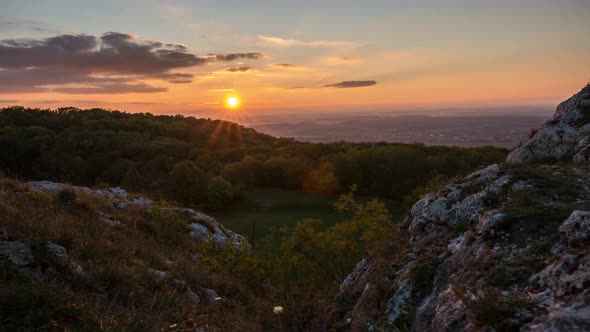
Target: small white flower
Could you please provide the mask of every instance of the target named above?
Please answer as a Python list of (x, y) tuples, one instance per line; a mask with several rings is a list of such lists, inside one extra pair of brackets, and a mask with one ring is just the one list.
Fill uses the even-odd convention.
[(283, 313), (284, 308), (281, 306), (275, 306), (273, 309), (273, 313), (278, 315), (279, 314)]

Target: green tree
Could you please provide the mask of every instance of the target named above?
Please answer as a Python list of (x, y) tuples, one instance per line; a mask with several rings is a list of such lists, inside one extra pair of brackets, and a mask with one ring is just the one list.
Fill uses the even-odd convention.
[(205, 201), (207, 195), (208, 181), (207, 174), (192, 161), (185, 160), (175, 164), (169, 174), (169, 189), (175, 199), (183, 202), (192, 203), (201, 203)]
[(219, 209), (227, 205), (233, 199), (234, 195), (234, 191), (231, 183), (221, 176), (217, 176), (212, 178), (208, 186), (207, 195), (208, 207), (212, 209)]

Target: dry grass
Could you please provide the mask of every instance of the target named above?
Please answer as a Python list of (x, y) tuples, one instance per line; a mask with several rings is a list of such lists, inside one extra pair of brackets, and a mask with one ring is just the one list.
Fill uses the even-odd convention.
[[(41, 279), (35, 277), (29, 272), (7, 264), (0, 266), (0, 313), (0, 325), (28, 330), (42, 329), (57, 330), (67, 329), (95, 331), (183, 331), (198, 326), (210, 331), (248, 331), (263, 330), (274, 326), (276, 318), (272, 314), (272, 301), (246, 283), (248, 279), (226, 270), (214, 268), (201, 259), (203, 248), (188, 235), (186, 221), (179, 216), (129, 209), (119, 210), (103, 199), (77, 194), (66, 190), (55, 196), (43, 193), (28, 191), (26, 186), (17, 181), (0, 178), (0, 228), (8, 234), (10, 239), (32, 244), (52, 241), (66, 247), (71, 257), (83, 267), (86, 276), (80, 277), (62, 269), (53, 272), (50, 262), (36, 261), (34, 268), (41, 272)], [(198, 293), (203, 287), (214, 288), (229, 300), (219, 305), (193, 304), (186, 295), (186, 286)], [(98, 215), (99, 211), (111, 215), (121, 222), (121, 226), (110, 226), (103, 222)], [(168, 275), (161, 281), (147, 269), (164, 270)], [(173, 279), (186, 280), (185, 287), (174, 286)], [(203, 303), (205, 294), (199, 294)]]

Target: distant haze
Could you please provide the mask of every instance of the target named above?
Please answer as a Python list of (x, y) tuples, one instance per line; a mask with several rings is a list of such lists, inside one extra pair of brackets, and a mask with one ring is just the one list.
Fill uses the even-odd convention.
[(498, 108), (451, 110), (424, 110), (418, 114), (377, 114), (363, 115), (339, 114), (293, 115), (285, 116), (277, 115), (258, 118), (258, 122), (246, 124), (257, 130), (274, 136), (294, 138), (301, 141), (314, 142), (335, 142), (339, 141), (360, 142), (384, 142), (423, 143), (429, 145), (444, 145), (469, 147), (486, 145), (509, 148), (515, 147), (533, 128), (537, 128), (550, 118), (553, 111), (550, 107), (529, 107), (516, 110), (508, 108)]

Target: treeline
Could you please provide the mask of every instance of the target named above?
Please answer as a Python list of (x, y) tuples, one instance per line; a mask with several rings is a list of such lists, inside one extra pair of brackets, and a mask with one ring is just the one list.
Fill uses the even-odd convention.
[(478, 166), (503, 160), (506, 150), (492, 147), (464, 148), (384, 143), (338, 143), (322, 144), (298, 142), (292, 139), (275, 138), (230, 122), (181, 116), (154, 115), (147, 113), (134, 114), (96, 109), (61, 108), (56, 110), (27, 108), (16, 106), (0, 109), (0, 169), (8, 175), (25, 179), (45, 179), (97, 186), (121, 186), (127, 189), (191, 204), (205, 204), (211, 208), (221, 207), (248, 190), (261, 187), (274, 187), (300, 190), (329, 195), (345, 192), (353, 185), (358, 185), (358, 193), (398, 200), (436, 177), (448, 177), (467, 172)]

